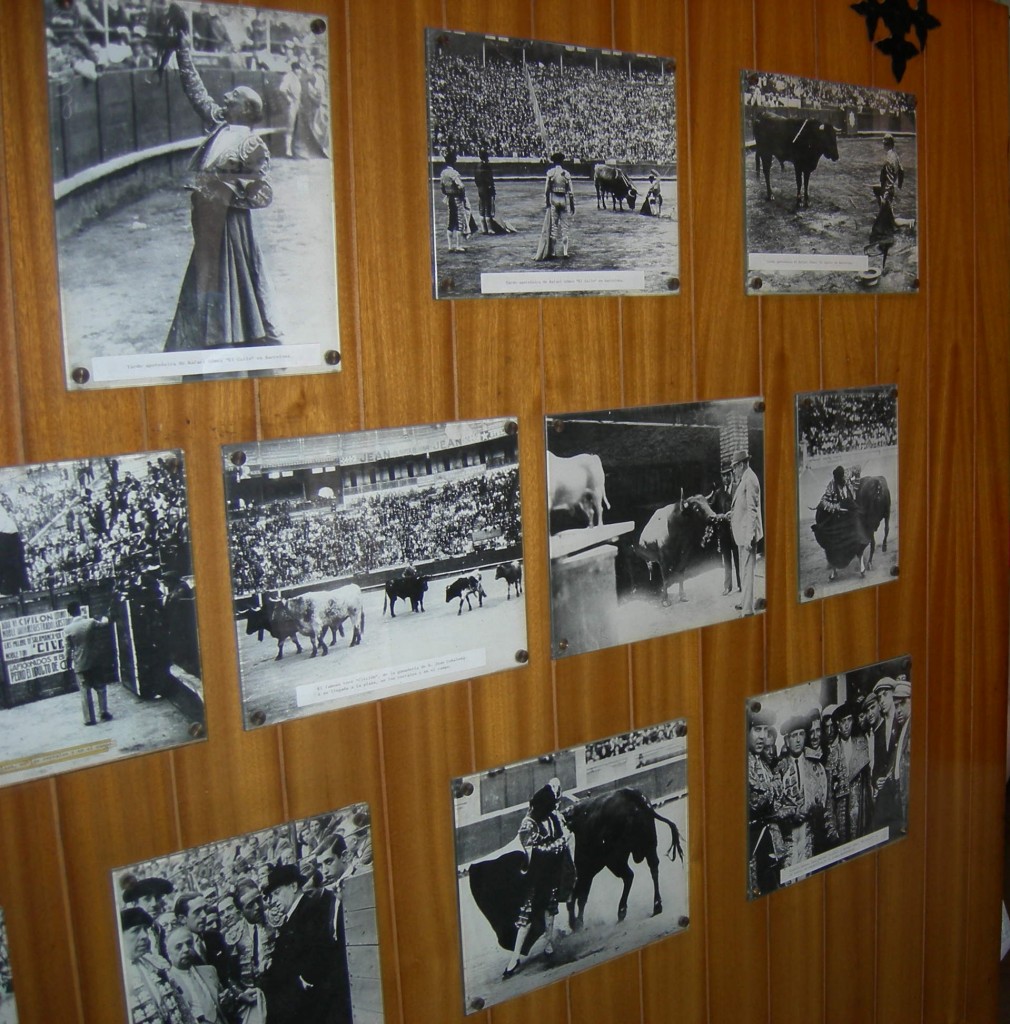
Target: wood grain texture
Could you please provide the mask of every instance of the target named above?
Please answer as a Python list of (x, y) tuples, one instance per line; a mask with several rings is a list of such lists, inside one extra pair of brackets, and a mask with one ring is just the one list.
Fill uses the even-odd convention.
[[(363, 799), (371, 804), (384, 1013), (389, 1024), (517, 1024), (532, 1017), (569, 1024), (648, 1024), (671, 1017), (721, 1024), (784, 1020), (979, 1023), (994, 1019), (1010, 591), (1010, 325), (1006, 313), (1010, 251), (1007, 8), (993, 0), (931, 0), (943, 24), (897, 86), (918, 96), (920, 293), (916, 296), (748, 297), (744, 294), (739, 69), (750, 67), (895, 88), (888, 60), (867, 42), (864, 21), (837, 0), (801, 0), (786, 6), (746, 0), (585, 0), (409, 0), (386, 14), (360, 0), (294, 0), (289, 6), (329, 17), (342, 372), (87, 393), (65, 392), (50, 181), (40, 4), (0, 0), (0, 465), (175, 446), (185, 449), (207, 704), (208, 741), (0, 791), (0, 904), (6, 912), (21, 1021), (123, 1022), (111, 868)], [(226, 544), (220, 444), (502, 414), (519, 419), (529, 664), (506, 672), (248, 732), (242, 729)], [(643, 298), (435, 301), (431, 296), (429, 169), (425, 160), (423, 29), (429, 25), (669, 55), (677, 61), (680, 295)], [(680, 715), (689, 721), (691, 921), (687, 931), (529, 995), (465, 1018), (459, 962), (450, 778)], [(764, 488), (768, 611), (754, 618), (552, 662), (550, 649), (543, 418), (548, 413), (754, 395), (766, 399)], [(899, 843), (757, 901), (746, 901), (744, 697), (904, 653), (911, 654), (915, 714), (909, 835)], [(899, 388), (901, 576), (885, 586), (801, 605), (796, 600), (795, 393), (877, 383)]]

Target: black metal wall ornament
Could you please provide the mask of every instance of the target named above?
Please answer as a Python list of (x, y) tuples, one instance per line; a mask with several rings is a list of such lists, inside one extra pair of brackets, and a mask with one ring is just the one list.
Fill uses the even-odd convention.
[[(928, 32), (941, 26), (941, 22), (928, 11), (928, 0), (917, 0), (914, 8), (909, 0), (862, 0), (849, 6), (866, 20), (868, 39), (873, 43), (878, 25), (882, 20), (891, 35), (874, 43), (876, 47), (891, 58), (892, 68), (896, 81), (900, 82), (910, 59), (925, 49)], [(918, 48), (907, 36), (913, 30), (919, 42)]]

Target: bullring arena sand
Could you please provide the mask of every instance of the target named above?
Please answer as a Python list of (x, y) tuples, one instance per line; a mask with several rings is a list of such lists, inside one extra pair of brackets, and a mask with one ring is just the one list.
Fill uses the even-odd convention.
[[(794, 166), (788, 162), (783, 170), (773, 159), (770, 175), (772, 199), (767, 201), (763, 175), (758, 180), (754, 148), (744, 148), (743, 165), (747, 211), (747, 248), (748, 252), (863, 255), (878, 210), (872, 187), (878, 184), (884, 154), (880, 137), (850, 138), (838, 137), (839, 160), (835, 162), (822, 158), (809, 180), (809, 206), (797, 208)], [(870, 289), (861, 284), (855, 272), (805, 272), (801, 275), (761, 272), (762, 291), (793, 290), (821, 293), (864, 291), (871, 293), (913, 290), (918, 279), (918, 242), (916, 217), (917, 167), (915, 139), (897, 136), (896, 148), (905, 171), (905, 180), (893, 206), (896, 219), (914, 224), (899, 228), (885, 265), (880, 256), (870, 256), (869, 267), (884, 270), (878, 284)]]
[[(645, 294), (674, 294), (670, 281), (678, 276), (679, 257), (676, 180), (665, 179), (662, 183), (664, 202), (662, 218), (640, 216), (639, 209), (611, 211), (609, 199), (606, 210), (598, 210), (594, 183), (586, 177), (572, 177), (577, 212), (570, 224), (570, 259), (533, 262), (545, 214), (543, 178), (496, 181), (496, 214), (516, 229), (516, 234), (488, 235), (478, 232), (465, 242), (467, 253), (448, 252), (445, 227), (447, 215), (437, 181), (431, 186), (435, 220), (436, 274), (441, 298), (477, 297), (481, 295), (481, 273), (504, 273), (513, 272), (554, 274), (584, 271), (642, 270), (645, 275)], [(477, 195), (472, 179), (463, 177), (473, 214), (479, 223)], [(596, 295), (597, 291), (559, 293), (546, 290), (522, 292), (526, 295)], [(633, 176), (640, 198), (649, 182)]]
[[(69, 365), (90, 361), (90, 357), (162, 352), (193, 246), (189, 195), (180, 182), (159, 188), (140, 199), (123, 204), (61, 240), (60, 273), (61, 298)], [(319, 252), (333, 252), (331, 206), (325, 198), (332, 188), (332, 163), (325, 159), (299, 160), (273, 159), (270, 167), (274, 198), (270, 207), (252, 213), (253, 231), (263, 253), (277, 308), (277, 318), (287, 343), (315, 344), (330, 348), (337, 342), (336, 299), (305, 303), (304, 282), (326, 281), (326, 274), (318, 274)], [(336, 271), (329, 271), (330, 295)]]
[[(628, 862), (634, 874), (625, 921), (617, 922), (617, 908), (623, 883), (606, 868), (594, 878), (584, 913), (584, 928), (577, 932), (569, 931), (566, 910), (562, 907), (556, 919), (555, 952), (550, 961), (543, 956), (544, 938), (538, 939), (514, 977), (501, 979), (510, 955), (498, 945), (495, 933), (474, 902), (465, 870), (459, 875), (458, 888), (463, 947), (466, 951), (465, 983), (468, 1011), (510, 999), (606, 961), (669, 935), (672, 942), (683, 925), (680, 919), (688, 915), (688, 866), (679, 859), (674, 863), (665, 855), (670, 843), (669, 826), (657, 821), (660, 891), (663, 902), (663, 913), (653, 917), (653, 884), (647, 863)], [(656, 805), (657, 811), (677, 824), (685, 854), (690, 850), (687, 799), (683, 798)], [(490, 860), (518, 845), (510, 845), (478, 859)], [(741, 875), (740, 888), (743, 894), (746, 878)]]
[(262, 710), (266, 724), (325, 711), (374, 699), (378, 695), (367, 690), (348, 698), (297, 707), (295, 687), (319, 683), (338, 683), (342, 677), (393, 667), (405, 667), (458, 652), (482, 650), (487, 661), (479, 670), (468, 669), (420, 678), (406, 686), (400, 693), (498, 671), (521, 667), (515, 652), (527, 647), (524, 597), (506, 599), (506, 581), (494, 579), (494, 567), (482, 571), (485, 596), (482, 608), (473, 597), (470, 612), (464, 602), (461, 614), (457, 614), (458, 602), (445, 603), (445, 588), (455, 577), (430, 579), (424, 602), (425, 612), (412, 613), (408, 602), (397, 601), (395, 619), (383, 613), (384, 591), (381, 587), (363, 591), (364, 622), (362, 643), (350, 648), (351, 634), (345, 622), (345, 637), (338, 637), (326, 656), (312, 657), (308, 638), (301, 637), (302, 653), (298, 654), (290, 640), (285, 642), (283, 660), (276, 662), (277, 642), (267, 634), (261, 643), (255, 633), (247, 636), (245, 619), (236, 621), (236, 628), (245, 715)]

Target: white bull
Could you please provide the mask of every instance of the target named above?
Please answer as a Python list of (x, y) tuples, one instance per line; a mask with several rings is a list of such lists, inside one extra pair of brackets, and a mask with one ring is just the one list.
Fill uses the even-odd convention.
[(549, 511), (581, 512), (590, 527), (602, 524), (603, 507), (611, 508), (605, 492), (605, 475), (601, 459), (598, 455), (585, 453), (567, 457), (559, 457), (548, 451), (547, 456), (548, 489), (550, 496)]
[(286, 599), (285, 604), (300, 633), (308, 637), (312, 645), (312, 657), (316, 656), (317, 648), (326, 656), (328, 649), (323, 637), (327, 628), (334, 634), (331, 642), (335, 642), (337, 634), (343, 635), (343, 622), (350, 621), (353, 631), (350, 647), (361, 644), (364, 627), (364, 613), (361, 588), (355, 584), (348, 584), (331, 591), (311, 592)]

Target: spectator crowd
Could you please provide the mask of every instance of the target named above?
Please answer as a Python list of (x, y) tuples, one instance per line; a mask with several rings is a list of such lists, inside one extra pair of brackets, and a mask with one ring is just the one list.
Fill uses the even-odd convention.
[(448, 147), (463, 155), (476, 156), (482, 149), (497, 157), (546, 159), (551, 151), (562, 150), (570, 160), (669, 163), (676, 160), (675, 99), (672, 75), (655, 71), (621, 69), (577, 63), (531, 62), (440, 53), (433, 55), (428, 65), (431, 146), (437, 157)]
[(858, 85), (823, 81), (771, 73), (752, 73), (748, 78), (744, 91), (746, 104), (755, 106), (813, 109), (849, 109), (857, 113), (872, 113), (895, 116), (915, 114), (915, 98), (910, 94)]
[(231, 512), (229, 521), (233, 586), (235, 594), (270, 590), (469, 553), (474, 547), (472, 536), (475, 530), (500, 528), (501, 536), (487, 543), (505, 550), (521, 542), (518, 470), (511, 466), (436, 485), (381, 492), (345, 506), (324, 498), (310, 503), (282, 500)]
[(807, 456), (856, 451), (897, 445), (897, 399), (891, 389), (870, 389), (865, 391), (845, 392), (830, 392), (812, 397), (809, 405), (802, 404), (800, 408), (800, 439), (805, 444)]
[(142, 463), (133, 459), (131, 470), (123, 470), (117, 458), (34, 466), (0, 480), (0, 500), (21, 534), (28, 588), (36, 591), (110, 580), (122, 591), (138, 583), (145, 574), (170, 570), (185, 574), (190, 571), (188, 523), (184, 476), (180, 463), (172, 456), (159, 456)]
[(683, 731), (683, 721), (669, 721), (642, 729), (604, 739), (586, 745), (585, 754), (587, 762), (599, 761), (631, 752), (654, 744), (667, 742), (681, 735)]

